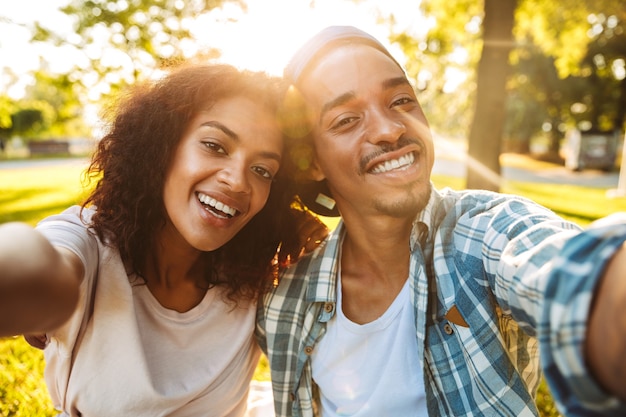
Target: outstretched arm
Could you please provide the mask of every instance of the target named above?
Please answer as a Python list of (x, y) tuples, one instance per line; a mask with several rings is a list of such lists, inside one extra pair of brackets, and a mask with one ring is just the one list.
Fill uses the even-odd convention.
[(20, 223), (7, 223), (0, 226), (0, 336), (47, 332), (60, 326), (70, 317), (78, 301), (78, 290), (83, 272), (83, 267), (78, 257), (69, 250), (52, 246), (48, 240), (30, 226)]
[(599, 284), (591, 310), (585, 346), (587, 363), (600, 385), (606, 390), (626, 403), (626, 242), (619, 249), (608, 264), (603, 277)]

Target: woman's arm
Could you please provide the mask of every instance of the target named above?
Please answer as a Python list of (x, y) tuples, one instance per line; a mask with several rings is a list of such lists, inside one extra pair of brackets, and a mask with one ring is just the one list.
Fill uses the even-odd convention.
[(66, 249), (52, 246), (46, 238), (30, 226), (20, 223), (7, 223), (0, 226), (0, 336), (47, 332), (60, 326), (72, 315), (77, 303), (79, 294), (78, 290), (83, 274), (83, 266), (78, 256)]
[(623, 244), (611, 259), (599, 284), (590, 313), (589, 323), (585, 347), (587, 363), (600, 385), (610, 393), (618, 397), (626, 403), (626, 244)]

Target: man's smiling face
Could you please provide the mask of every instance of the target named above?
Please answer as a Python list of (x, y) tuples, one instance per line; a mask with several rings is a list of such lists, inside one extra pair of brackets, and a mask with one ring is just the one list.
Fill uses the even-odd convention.
[(298, 84), (313, 112), (315, 156), (318, 168), (317, 179), (325, 178), (343, 216), (355, 211), (362, 215), (375, 214), (386, 214), (394, 217), (415, 216), (427, 203), (430, 193), (430, 174), (434, 160), (434, 149), (428, 124), (412, 88), (401, 68), (385, 54), (370, 46), (359, 44), (348, 44), (336, 47), (316, 60), (303, 76)]

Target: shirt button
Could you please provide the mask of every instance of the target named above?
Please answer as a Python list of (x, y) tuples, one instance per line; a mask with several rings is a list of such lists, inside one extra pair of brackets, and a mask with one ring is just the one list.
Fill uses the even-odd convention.
[(295, 401), (296, 397), (294, 393), (290, 393), (289, 396), (291, 401)]
[(313, 347), (311, 346), (306, 346), (304, 350), (307, 355), (311, 355), (313, 351)]
[(453, 333), (453, 329), (451, 325), (448, 323), (447, 322), (444, 326), (444, 332), (449, 335), (451, 335)]
[(334, 308), (332, 303), (325, 303), (324, 308), (325, 312), (330, 313), (333, 311), (333, 307)]

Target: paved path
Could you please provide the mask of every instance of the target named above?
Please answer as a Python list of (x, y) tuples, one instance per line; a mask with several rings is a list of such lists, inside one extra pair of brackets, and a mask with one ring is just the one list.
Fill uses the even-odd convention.
[(43, 159), (30, 159), (8, 160), (0, 160), (0, 170), (7, 169), (24, 169), (44, 167), (67, 166), (73, 165), (86, 168), (89, 162), (89, 158), (47, 158)]
[(564, 167), (558, 167), (537, 171), (529, 171), (521, 168), (511, 167), (503, 167), (502, 172), (504, 178), (518, 180), (541, 183), (568, 184), (572, 184), (591, 187), (604, 188), (617, 188), (619, 180), (619, 172), (604, 172), (600, 170), (586, 170), (579, 172), (574, 172)]
[[(516, 154), (505, 154), (501, 159), (503, 166), (501, 170), (501, 175), (504, 180), (508, 180), (543, 183), (569, 184), (609, 189), (618, 187), (619, 177), (619, 171), (607, 172), (599, 170), (584, 170), (580, 172), (575, 172), (562, 166), (534, 161), (530, 157)], [(432, 173), (462, 177), (466, 177), (467, 165), (467, 156), (465, 147), (462, 141), (448, 139), (438, 134), (434, 134), (435, 154), (435, 162)], [(534, 167), (545, 167), (540, 169), (533, 168), (533, 170), (525, 168), (526, 163)]]
[[(601, 188), (617, 188), (619, 179), (619, 172), (606, 172), (598, 170), (586, 170), (579, 172), (574, 172), (564, 167), (560, 166), (537, 170), (531, 170), (521, 167), (507, 166), (503, 166), (501, 174), (503, 179), (509, 180), (542, 183), (569, 184)], [(433, 173), (461, 177), (465, 177), (467, 168), (467, 165), (464, 160), (456, 158), (437, 157), (433, 169)]]

